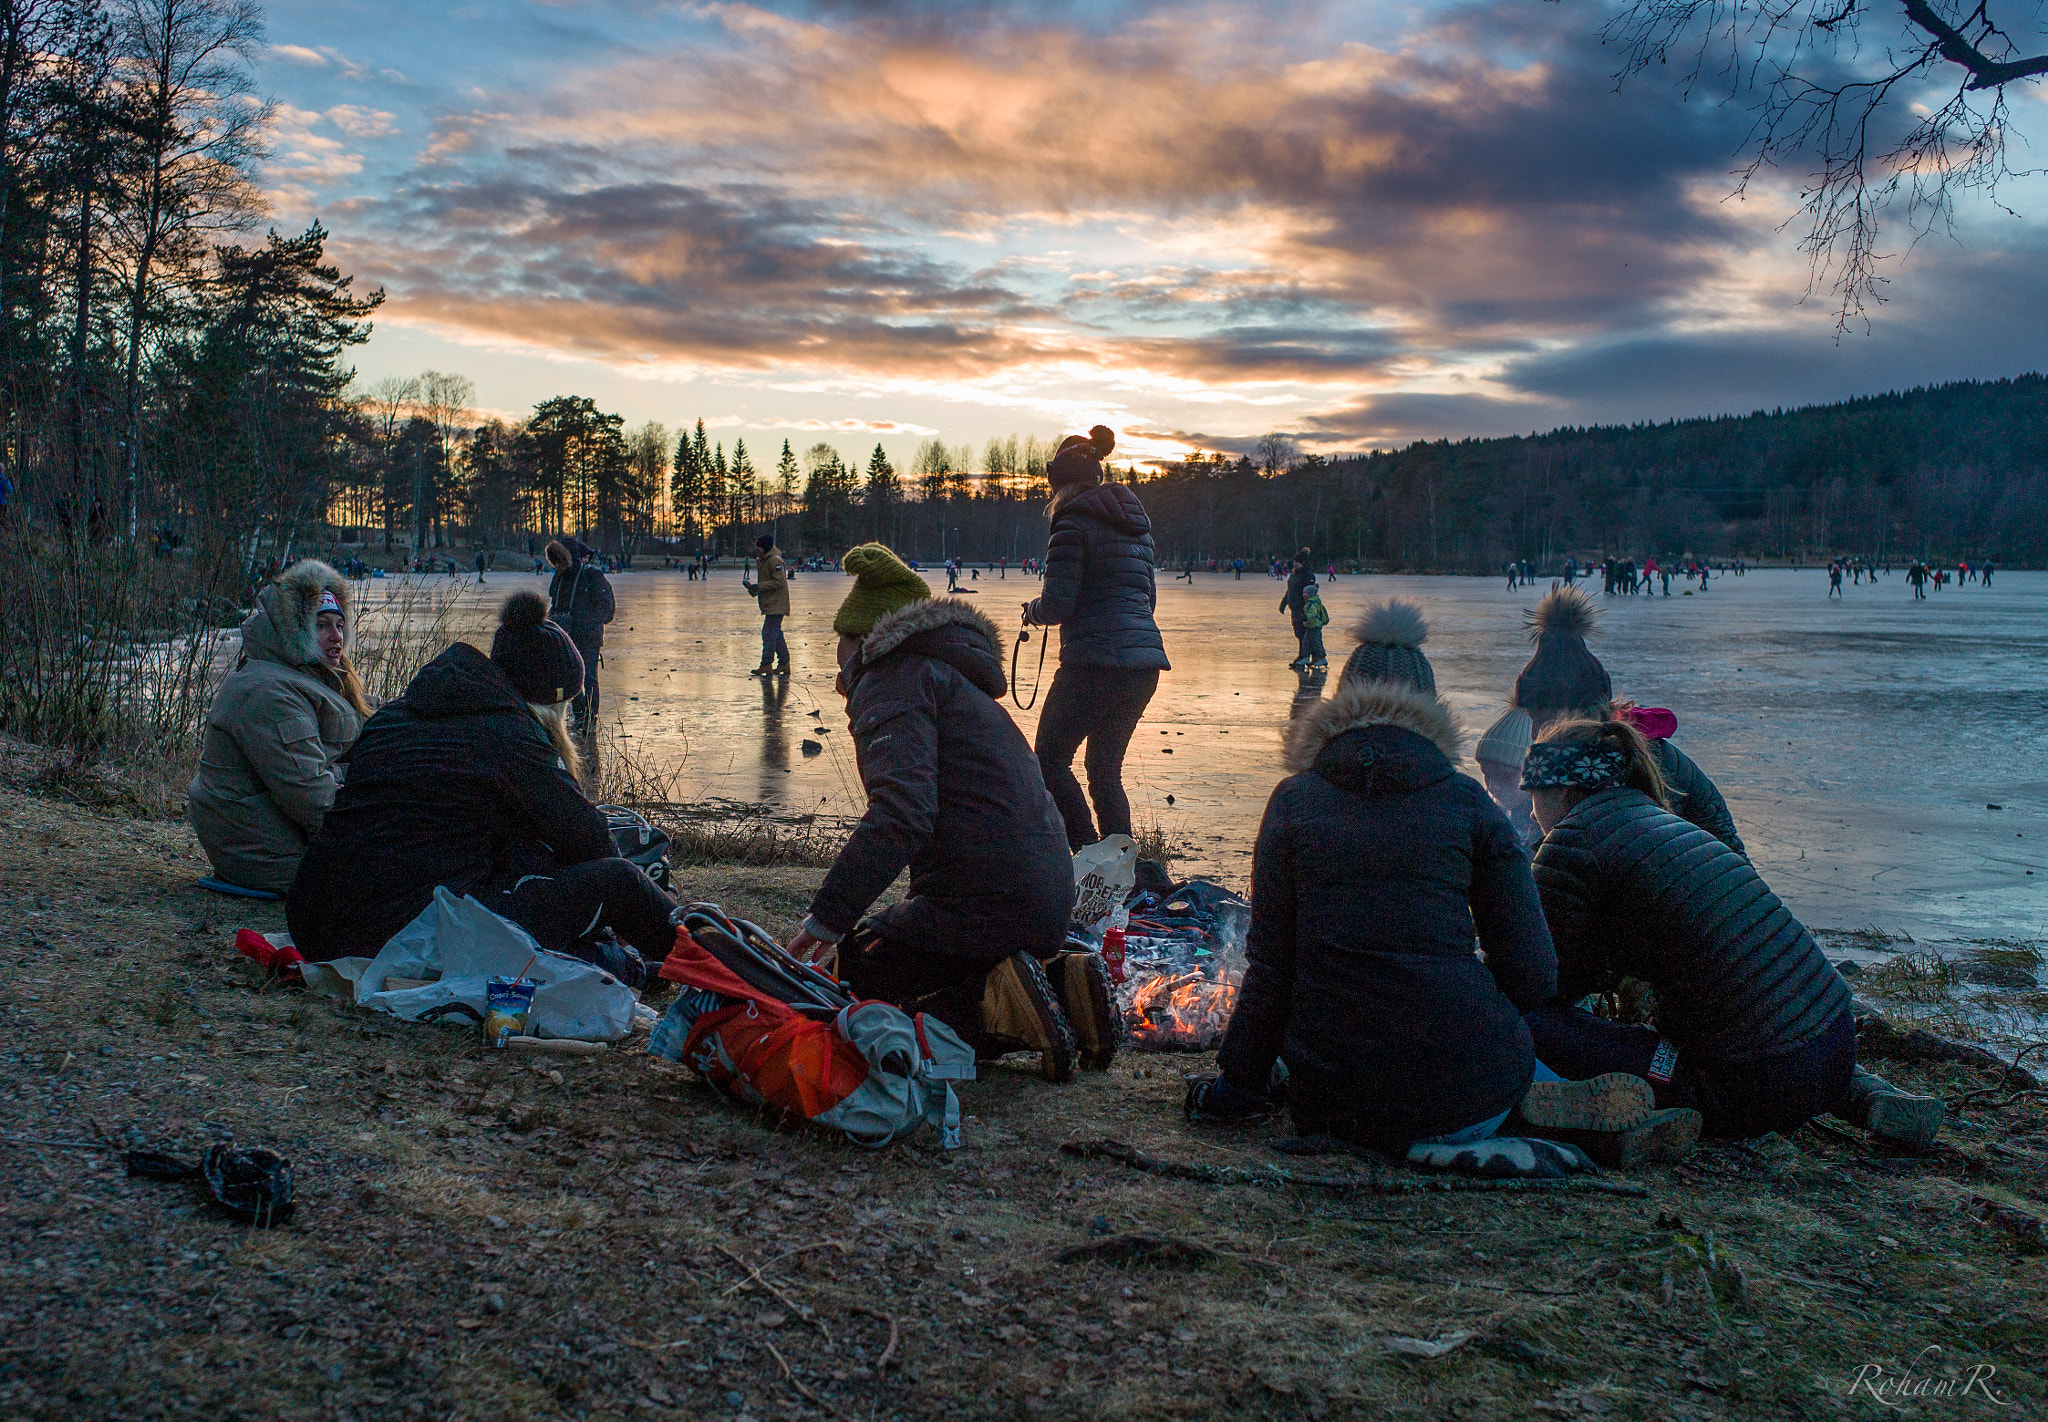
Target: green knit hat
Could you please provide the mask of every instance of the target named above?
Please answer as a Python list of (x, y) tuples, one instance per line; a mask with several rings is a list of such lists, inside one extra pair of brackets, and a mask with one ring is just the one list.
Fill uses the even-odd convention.
[(842, 569), (856, 578), (856, 585), (841, 605), (833, 621), (833, 629), (841, 635), (865, 637), (880, 618), (891, 612), (932, 595), (926, 582), (887, 547), (879, 543), (867, 543), (849, 550), (842, 559)]

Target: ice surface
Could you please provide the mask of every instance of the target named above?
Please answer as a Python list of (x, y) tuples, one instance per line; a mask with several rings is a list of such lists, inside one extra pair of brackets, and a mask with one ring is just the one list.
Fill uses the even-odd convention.
[[(2048, 935), (2048, 573), (1999, 572), (1992, 589), (1952, 587), (1916, 603), (1900, 573), (1829, 602), (1822, 571), (1716, 576), (1706, 594), (1630, 598), (1594, 596), (1607, 610), (1594, 644), (1621, 694), (1677, 712), (1677, 742), (1721, 785), (1762, 873), (1802, 917), (1817, 927), (1903, 929), (1921, 938)], [(758, 617), (735, 572), (698, 582), (643, 564), (614, 578), (620, 610), (605, 651), (605, 712), (619, 714), (637, 749), (683, 760), (687, 797), (769, 807), (774, 814), (857, 814), (863, 804), (835, 676), (830, 618), (849, 585), (839, 573), (798, 574), (786, 629), (798, 672), (787, 684), (748, 676), (759, 657)], [(1286, 669), (1294, 648), (1276, 582), (1198, 573), (1193, 585), (1161, 579), (1158, 615), (1174, 665), (1130, 747), (1126, 775), (1140, 827), (1155, 816), (1192, 854), (1182, 865), (1244, 888), (1259, 817), (1279, 777), (1279, 732), (1300, 698), (1324, 694)], [(1344, 630), (1366, 599), (1398, 592), (1423, 601), (1433, 627), (1428, 646), (1440, 687), (1478, 735), (1498, 709), (1528, 653), (1521, 619), (1543, 588), (1509, 591), (1496, 578), (1341, 577), (1321, 588), (1333, 618), (1325, 637), (1336, 668), (1351, 649)], [(1012, 640), (1020, 607), (1039, 587), (1013, 570), (962, 584)], [(495, 573), (483, 595), (491, 601), (543, 579)], [(1020, 670), (1027, 690), (1034, 676), (1035, 640)], [(1012, 711), (1028, 738), (1037, 713)], [(802, 739), (822, 740), (823, 754), (802, 756)]]

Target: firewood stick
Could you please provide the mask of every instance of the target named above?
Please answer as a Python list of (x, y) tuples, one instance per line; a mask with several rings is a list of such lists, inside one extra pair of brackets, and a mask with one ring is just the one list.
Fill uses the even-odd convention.
[(847, 1418), (849, 1422), (854, 1422), (845, 1412), (816, 1394), (796, 1377), (789, 1365), (770, 1340), (763, 1338), (763, 1343), (780, 1366), (785, 1377), (803, 1398), (834, 1417)]

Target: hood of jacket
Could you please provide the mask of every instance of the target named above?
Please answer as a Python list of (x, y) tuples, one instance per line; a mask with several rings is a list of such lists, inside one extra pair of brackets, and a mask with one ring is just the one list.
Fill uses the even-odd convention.
[(257, 595), (256, 606), (241, 628), (243, 654), (248, 657), (295, 667), (314, 666), (325, 668), (317, 642), (317, 619), (321, 592), (331, 592), (341, 604), (344, 618), (344, 649), (352, 643), (355, 628), (352, 603), (346, 581), (329, 564), (307, 559), (284, 571)]
[(1152, 528), (1149, 516), (1135, 492), (1120, 483), (1108, 482), (1087, 489), (1064, 503), (1055, 516), (1071, 513), (1084, 513), (1129, 536), (1149, 534)]
[(1453, 775), (1464, 732), (1456, 714), (1442, 698), (1390, 680), (1355, 680), (1342, 683), (1336, 693), (1291, 723), (1286, 736), (1285, 765), (1292, 771), (1312, 770), (1340, 788), (1364, 794), (1393, 793), (1419, 789)]
[(957, 597), (934, 597), (911, 603), (884, 615), (862, 641), (858, 660), (847, 679), (851, 685), (871, 668), (893, 656), (906, 653), (931, 657), (949, 664), (992, 698), (1000, 698), (1008, 689), (1001, 656), (1001, 635), (994, 623), (965, 600)]
[(432, 719), (497, 711), (525, 712), (525, 702), (507, 674), (479, 650), (459, 641), (431, 660), (408, 684), (402, 700), (415, 716)]

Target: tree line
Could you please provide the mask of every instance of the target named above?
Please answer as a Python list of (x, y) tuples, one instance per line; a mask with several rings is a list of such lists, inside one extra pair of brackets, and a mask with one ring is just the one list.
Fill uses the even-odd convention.
[[(1514, 559), (1552, 570), (1568, 557), (1639, 556), (1770, 559), (1961, 557), (2030, 564), (2048, 561), (2048, 380), (2032, 375), (2000, 382), (1967, 382), (1800, 409), (1632, 426), (1563, 428), (1526, 437), (1434, 441), (1337, 459), (1301, 454), (1285, 434), (1267, 434), (1245, 455), (1208, 452), (1164, 465), (1112, 469), (1144, 497), (1162, 566), (1284, 557), (1309, 546), (1319, 562), (1393, 570), (1489, 572)], [(980, 449), (927, 438), (901, 470), (878, 442), (864, 458), (821, 440), (802, 450), (712, 439), (702, 418), (674, 434), (655, 421), (631, 430), (581, 396), (544, 401), (527, 421), (449, 431), (447, 392), (468, 382), (430, 372), (415, 382), (385, 382), (368, 402), (383, 454), (360, 462), (365, 482), (336, 503), (336, 523), (364, 525), (382, 507), (387, 541), (408, 507), (436, 511), (414, 531), (414, 547), (462, 539), (488, 544), (559, 530), (581, 533), (606, 550), (744, 556), (764, 527), (790, 552), (835, 554), (871, 538), (915, 558), (1018, 562), (1043, 552), (1050, 439), (1028, 434), (988, 439)]]

